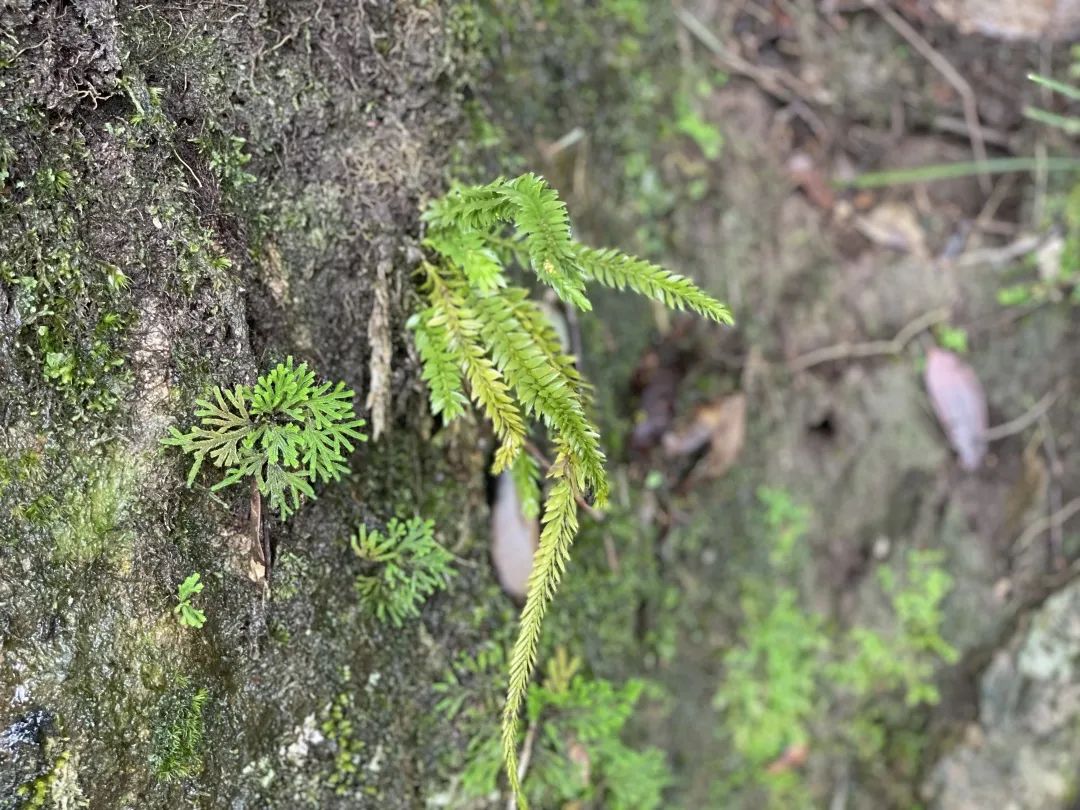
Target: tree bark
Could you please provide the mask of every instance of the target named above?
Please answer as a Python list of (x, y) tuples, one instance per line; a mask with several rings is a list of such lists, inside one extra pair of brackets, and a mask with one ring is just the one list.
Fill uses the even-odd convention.
[[(424, 619), (399, 630), (379, 624), (356, 605), (348, 535), (362, 519), (378, 526), (395, 513), (436, 518), (443, 542), (453, 547), (474, 521), (479, 466), (474, 456), (429, 449), (430, 419), (406, 331), (422, 201), (439, 190), (460, 123), (458, 15), (452, 3), (328, 0), (142, 3), (131, 0), (7, 0), (0, 19), (0, 806), (129, 807), (418, 807), (435, 758), (426, 724), (447, 638), (467, 630), (451, 608), (479, 586), (464, 572), (452, 596), (438, 595), (424, 607)], [(324, 487), (285, 525), (267, 516), (276, 564), (267, 587), (246, 486), (210, 493), (216, 470), (204, 470), (189, 490), (184, 458), (159, 444), (171, 425), (190, 426), (194, 402), (211, 385), (247, 383), (288, 355), (353, 388), (374, 439), (352, 456), (350, 478)], [(196, 601), (208, 618), (202, 629), (182, 628), (173, 614), (178, 583), (196, 570), (207, 585)]]

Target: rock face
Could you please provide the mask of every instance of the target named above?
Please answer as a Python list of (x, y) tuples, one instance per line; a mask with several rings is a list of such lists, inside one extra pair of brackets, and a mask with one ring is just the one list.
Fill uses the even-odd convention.
[(927, 789), (936, 798), (932, 806), (944, 810), (973, 810), (993, 806), (1021, 810), (1049, 810), (1074, 806), (1080, 754), (1080, 741), (1075, 732), (1080, 715), (1080, 585), (1074, 584), (1051, 597), (1004, 649), (999, 650), (979, 683), (979, 717), (969, 728), (966, 739), (936, 766)]
[[(460, 119), (455, 14), (438, 3), (270, 2), (243, 3), (13, 0), (0, 9), (0, 566), (0, 808), (33, 807), (412, 807), (432, 760), (433, 735), (419, 733), (443, 659), (428, 648), (461, 629), (436, 599), (425, 608), (431, 634), (418, 623), (391, 634), (357, 608), (347, 536), (359, 520), (380, 524), (400, 510), (436, 519), (444, 539), (455, 540), (470, 523), (478, 492), (457, 482), (474, 464), (428, 448), (426, 410), (402, 327), (421, 200), (438, 189)], [(195, 401), (211, 385), (245, 384), (289, 354), (355, 390), (357, 407), (384, 435), (352, 456), (352, 478), (324, 489), (288, 523), (269, 527), (277, 559), (271, 589), (254, 580), (247, 487), (211, 493), (212, 471), (186, 489), (180, 455), (158, 444), (170, 425), (189, 426)], [(178, 583), (195, 570), (203, 575), (204, 628), (181, 627), (173, 613)]]

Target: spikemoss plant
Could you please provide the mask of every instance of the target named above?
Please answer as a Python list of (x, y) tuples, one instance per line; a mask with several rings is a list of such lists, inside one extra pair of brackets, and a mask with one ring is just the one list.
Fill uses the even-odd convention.
[(305, 362), (296, 367), (291, 357), (260, 378), (253, 387), (238, 384), (230, 391), (215, 387), (211, 396), (197, 401), (195, 414), (202, 422), (184, 434), (174, 427), (162, 444), (176, 446), (195, 457), (187, 477), (189, 487), (206, 459), (226, 472), (224, 478), (210, 489), (217, 490), (252, 476), (258, 489), (284, 520), (299, 507), (301, 495), (314, 498), (313, 482), (337, 480), (347, 471), (346, 454), (354, 450), (354, 442), (366, 442), (367, 436), (360, 431), (366, 421), (355, 417), (352, 392), (341, 383), (316, 383), (315, 376)]
[(535, 499), (537, 471), (523, 453), (530, 419), (544, 424), (554, 445), (554, 460), (545, 473), (551, 482), (544, 506), (543, 527), (530, 578), (518, 636), (510, 661), (509, 689), (503, 715), (503, 754), (510, 787), (525, 808), (519, 785), (516, 749), (520, 715), (536, 657), (543, 617), (567, 562), (578, 527), (578, 498), (591, 498), (601, 507), (607, 501), (608, 487), (598, 430), (588, 415), (589, 390), (544, 313), (524, 288), (508, 284), (506, 268), (514, 264), (527, 268), (568, 306), (587, 311), (592, 307), (585, 293), (589, 283), (635, 291), (675, 309), (688, 309), (720, 323), (732, 322), (728, 309), (684, 277), (614, 250), (596, 250), (572, 239), (566, 206), (540, 176), (528, 174), (509, 180), (501, 178), (487, 185), (455, 188), (426, 211), (427, 246), (436, 256), (421, 266), (426, 307), (410, 320), (430, 391), (431, 410), (448, 422), (466, 412), (469, 397), (491, 422), (499, 442), (492, 471), (512, 470), (519, 485), (529, 480), (525, 502)]
[(205, 613), (193, 605), (191, 601), (194, 596), (202, 592), (204, 585), (198, 572), (194, 572), (185, 579), (178, 587), (178, 603), (173, 609), (181, 625), (198, 629), (204, 625), (206, 620)]
[(349, 543), (355, 555), (373, 566), (373, 571), (356, 577), (356, 588), (362, 604), (370, 609), (380, 621), (389, 621), (400, 627), (407, 618), (419, 616), (419, 606), (432, 594), (445, 587), (454, 573), (451, 554), (434, 540), (434, 522), (416, 517), (403, 521), (395, 517), (388, 522), (385, 532), (370, 530), (361, 524)]

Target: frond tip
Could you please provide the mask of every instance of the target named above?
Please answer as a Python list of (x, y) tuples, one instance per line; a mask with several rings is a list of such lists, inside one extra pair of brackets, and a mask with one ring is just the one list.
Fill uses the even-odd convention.
[(702, 316), (723, 324), (732, 325), (733, 319), (727, 307), (707, 294), (685, 277), (648, 262), (611, 249), (599, 250), (578, 245), (575, 250), (575, 258), (585, 276), (605, 286), (621, 290), (628, 288), (663, 304), (671, 309), (690, 310)]
[(564, 478), (554, 484), (546, 501), (539, 547), (534, 555), (533, 566), (528, 582), (526, 603), (521, 615), (518, 635), (510, 659), (508, 693), (502, 716), (502, 742), (508, 781), (523, 810), (527, 810), (527, 804), (521, 792), (518, 773), (517, 742), (520, 715), (531, 675), (536, 663), (540, 635), (546, 610), (555, 593), (570, 556), (570, 550), (578, 529), (576, 496), (571, 482)]

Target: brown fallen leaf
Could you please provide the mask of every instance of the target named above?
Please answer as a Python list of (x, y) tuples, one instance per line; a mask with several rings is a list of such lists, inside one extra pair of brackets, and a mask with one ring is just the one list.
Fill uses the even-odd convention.
[(496, 482), (495, 497), (492, 505), (491, 548), (492, 560), (498, 581), (505, 592), (519, 602), (525, 599), (534, 552), (538, 546), (539, 530), (539, 520), (527, 518), (522, 512), (521, 501), (512, 478), (508, 473), (501, 473)]
[(987, 450), (988, 407), (984, 390), (973, 368), (952, 352), (932, 346), (927, 355), (924, 382), (934, 411), (951, 445), (958, 455), (962, 469), (969, 471), (977, 469)]
[(766, 769), (769, 774), (777, 774), (802, 767), (807, 761), (809, 754), (809, 746), (805, 743), (797, 743), (789, 746), (778, 758), (768, 765)]
[(876, 244), (889, 249), (909, 253), (918, 257), (926, 258), (929, 254), (924, 231), (913, 208), (903, 203), (886, 201), (880, 204), (866, 214), (855, 218), (855, 226), (865, 237)]
[(832, 210), (836, 202), (835, 193), (831, 184), (824, 174), (819, 170), (810, 156), (803, 152), (797, 152), (790, 157), (786, 167), (789, 176), (804, 193), (813, 204), (826, 211)]
[(663, 446), (666, 454), (670, 457), (693, 455), (708, 445), (707, 453), (695, 466), (693, 475), (708, 478), (717, 478), (722, 476), (733, 466), (741, 451), (745, 437), (746, 419), (746, 395), (740, 392), (705, 404), (696, 409), (690, 421), (675, 431), (665, 434), (663, 438)]

